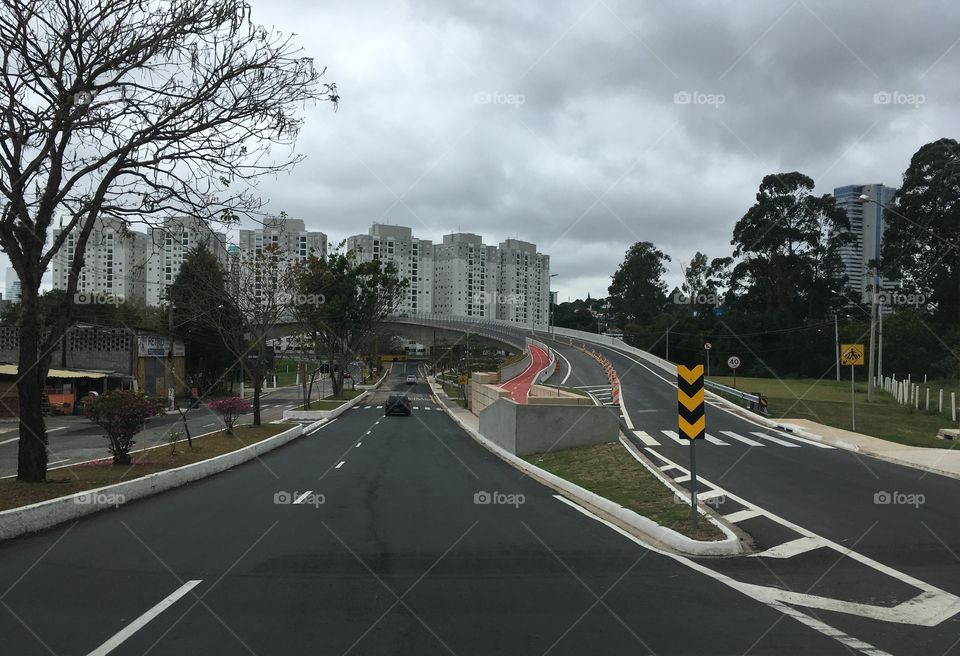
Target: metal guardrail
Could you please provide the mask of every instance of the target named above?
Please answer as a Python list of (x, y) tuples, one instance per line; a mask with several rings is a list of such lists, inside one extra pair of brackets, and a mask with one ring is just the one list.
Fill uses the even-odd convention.
[(749, 409), (764, 415), (768, 415), (768, 404), (767, 399), (761, 392), (753, 393), (747, 392), (708, 380), (704, 380), (705, 389), (718, 394), (725, 394), (749, 403)]

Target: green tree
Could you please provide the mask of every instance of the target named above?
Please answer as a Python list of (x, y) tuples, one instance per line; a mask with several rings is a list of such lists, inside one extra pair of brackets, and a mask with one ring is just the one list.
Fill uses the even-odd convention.
[(342, 252), (338, 250), (323, 258), (310, 255), (297, 269), (294, 275), (294, 288), (299, 302), (293, 306), (293, 312), (305, 333), (312, 337), (316, 354), (325, 356), (329, 366), (334, 397), (342, 395), (343, 375), (351, 361), (362, 359), (363, 351), (382, 320), (395, 309), (409, 283), (400, 278), (393, 263), (384, 263), (377, 259), (359, 262), (352, 251)]
[(131, 463), (130, 450), (135, 442), (134, 437), (142, 430), (147, 418), (163, 414), (162, 406), (140, 393), (128, 390), (112, 390), (94, 398), (84, 400), (83, 409), (85, 416), (105, 430), (114, 464), (127, 465)]
[[(117, 0), (54, 2), (47, 0), (6, 0), (0, 8), (0, 46), (5, 64), (0, 76), (0, 98), (5, 124), (0, 133), (0, 245), (21, 282), (18, 361), (19, 443), (17, 479), (37, 483), (46, 479), (47, 439), (41, 404), (53, 346), (69, 324), (87, 242), (97, 221), (103, 217), (145, 221), (185, 214), (211, 219), (223, 208), (255, 209), (260, 203), (245, 182), (286, 169), (299, 159), (298, 155), (282, 156), (295, 142), (304, 105), (315, 99), (338, 100), (335, 85), (319, 85), (320, 74), (293, 43), (290, 34), (252, 24), (249, 3), (244, 0)], [(53, 326), (39, 325), (41, 279), (72, 235), (76, 254), (69, 263), (65, 300)], [(60, 233), (52, 237), (54, 221), (63, 221)]]
[(666, 294), (667, 288), (662, 278), (666, 271), (665, 262), (669, 262), (671, 258), (659, 250), (650, 242), (637, 242), (627, 251), (625, 258), (613, 276), (611, 284), (608, 289), (610, 306), (618, 325), (622, 327), (628, 322), (642, 324), (651, 322), (663, 309), (667, 300)]
[(913, 156), (903, 178), (903, 183), (894, 198), (893, 206), (884, 213), (887, 226), (880, 265), (886, 277), (900, 282), (902, 291), (923, 294), (933, 309), (932, 318), (939, 328), (955, 331), (960, 323), (960, 181), (960, 145), (956, 140), (945, 138), (922, 146)]
[(733, 269), (730, 282), (732, 295), (741, 308), (753, 313), (771, 326), (793, 325), (812, 319), (823, 318), (845, 303), (843, 270), (838, 249), (851, 240), (848, 217), (830, 195), (817, 196), (813, 194), (814, 180), (798, 172), (765, 176), (760, 184), (755, 203), (735, 225), (733, 235), (734, 256), (740, 260)]

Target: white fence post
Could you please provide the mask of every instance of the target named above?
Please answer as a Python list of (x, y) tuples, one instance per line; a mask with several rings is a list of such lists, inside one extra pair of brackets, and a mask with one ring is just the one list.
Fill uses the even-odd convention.
[(939, 391), (938, 413), (938, 414), (942, 414), (943, 410), (943, 390), (942, 387)]

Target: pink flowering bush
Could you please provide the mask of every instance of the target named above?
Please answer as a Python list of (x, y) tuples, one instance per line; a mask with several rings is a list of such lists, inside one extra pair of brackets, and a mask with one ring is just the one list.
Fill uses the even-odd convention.
[(251, 409), (253, 404), (249, 401), (235, 396), (214, 401), (208, 404), (208, 408), (219, 414), (226, 427), (226, 432), (232, 434), (234, 425), (240, 414)]
[(129, 390), (113, 390), (96, 397), (84, 399), (83, 412), (86, 417), (105, 430), (114, 464), (131, 464), (130, 452), (136, 434), (142, 430), (145, 422), (150, 417), (164, 414), (162, 406), (152, 399), (140, 393)]

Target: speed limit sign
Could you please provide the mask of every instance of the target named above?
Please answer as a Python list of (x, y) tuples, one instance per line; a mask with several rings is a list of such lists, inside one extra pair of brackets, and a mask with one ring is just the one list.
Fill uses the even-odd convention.
[(735, 370), (740, 366), (741, 362), (740, 358), (737, 356), (730, 356), (727, 361), (728, 367)]

